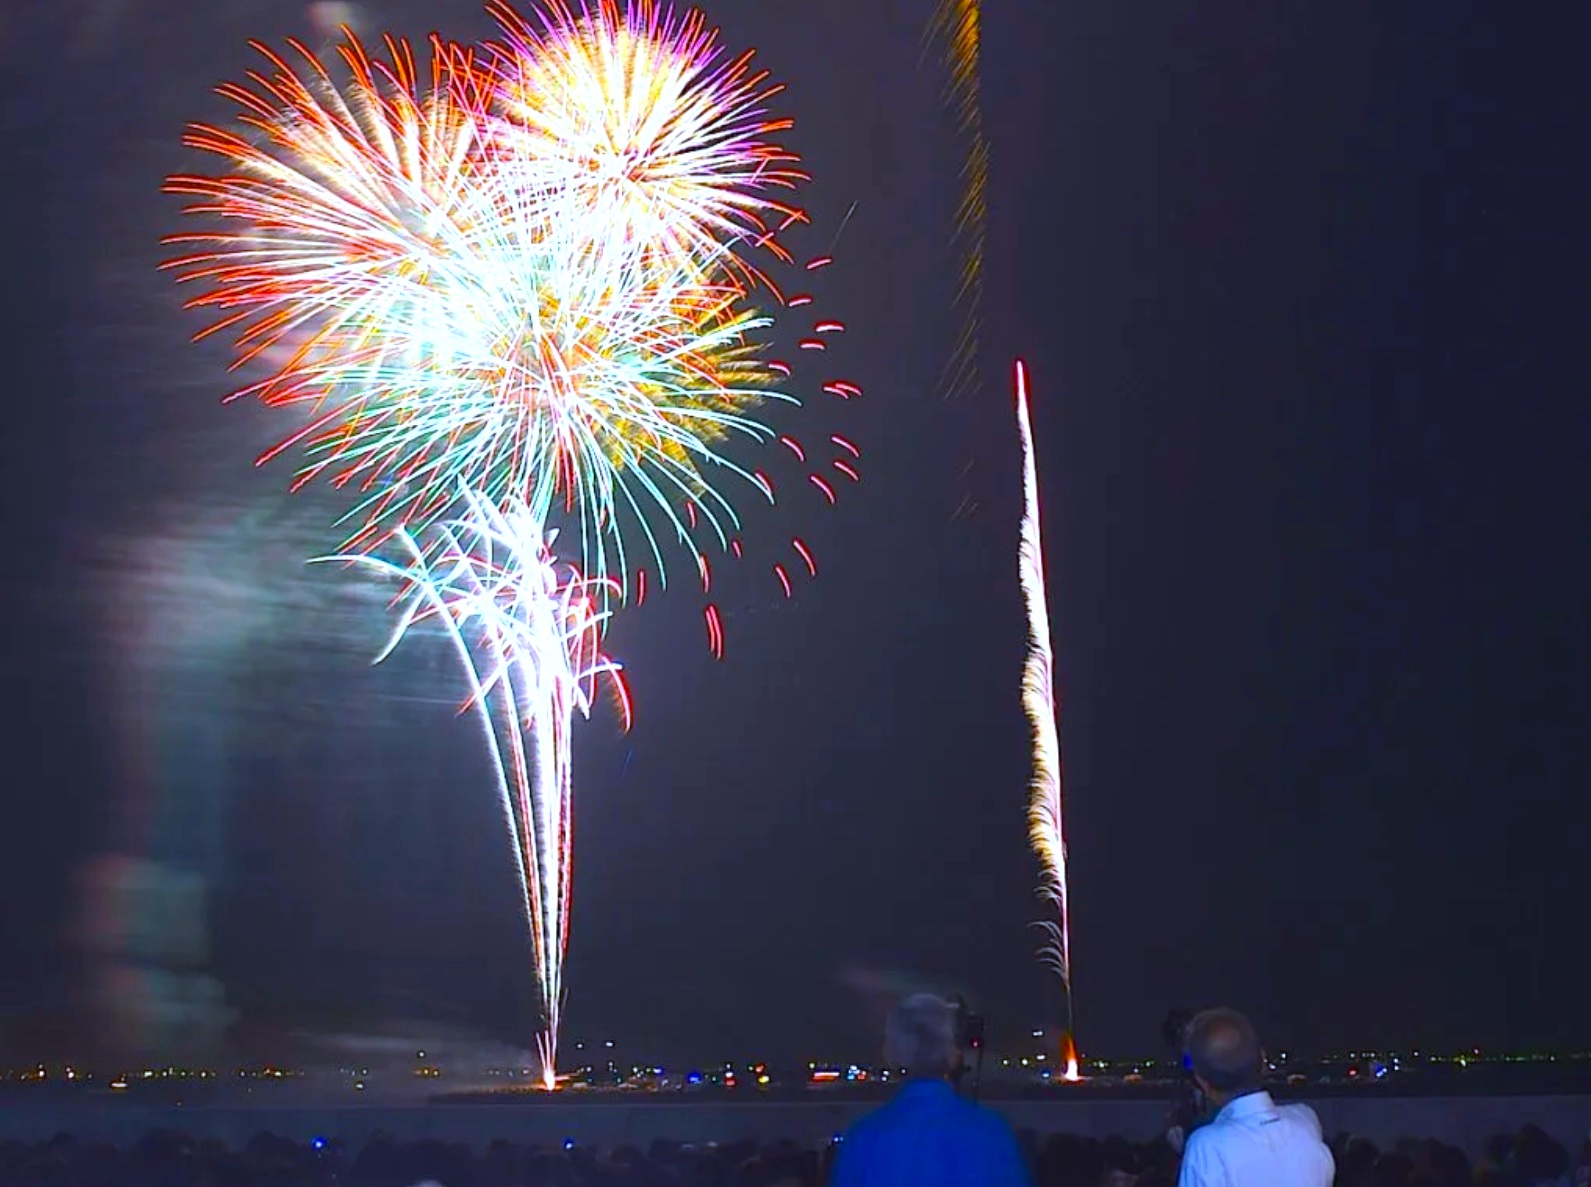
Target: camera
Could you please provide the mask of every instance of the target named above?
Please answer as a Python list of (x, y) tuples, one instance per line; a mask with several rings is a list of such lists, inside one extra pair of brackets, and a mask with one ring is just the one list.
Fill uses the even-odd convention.
[(980, 1053), (983, 1048), (985, 1035), (985, 1020), (982, 1015), (971, 1012), (964, 999), (956, 998), (958, 1044), (962, 1049)]
[(980, 1054), (984, 1046), (985, 1032), (985, 1020), (982, 1015), (972, 1012), (964, 997), (958, 995), (951, 1000), (955, 1010), (955, 1024), (956, 1042), (959, 1049)]
[[(971, 1095), (976, 1101), (981, 1087), (981, 1077), (985, 1035), (985, 1020), (983, 1016), (972, 1011), (962, 996), (954, 997), (956, 1038), (958, 1049), (972, 1054), (973, 1077)], [(968, 1069), (968, 1062), (964, 1057), (954, 1072), (954, 1080), (958, 1089)]]
[(1192, 1012), (1177, 1007), (1169, 1010), (1161, 1028), (1161, 1033), (1166, 1045), (1176, 1052), (1186, 1065), (1186, 1037), (1193, 1018)]

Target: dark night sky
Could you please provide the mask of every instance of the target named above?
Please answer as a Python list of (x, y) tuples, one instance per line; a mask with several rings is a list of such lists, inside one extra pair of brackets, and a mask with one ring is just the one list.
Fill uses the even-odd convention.
[[(867, 481), (832, 514), (796, 525), (820, 547), (822, 578), (791, 605), (729, 608), (729, 660), (711, 663), (688, 591), (621, 620), (612, 642), (632, 671), (640, 718), (628, 739), (604, 716), (581, 733), (569, 1032), (692, 1055), (871, 1051), (881, 991), (919, 982), (966, 990), (1006, 1035), (1040, 1022), (1053, 1003), (1033, 958), (1034, 870), (1023, 839), (1024, 726), (1016, 696), (1023, 624), (1014, 569), (1019, 473), (1005, 371), (1018, 351), (1032, 362), (1066, 748), (1079, 1020), (1085, 1045), (1106, 1053), (1149, 1050), (1166, 1006), (1232, 1000), (1283, 1042), (1585, 1043), (1578, 961), (1588, 895), (1586, 549), (1585, 257), (1577, 71), (1558, 61), (1553, 30), (1504, 27), (1479, 4), (1213, 6), (1177, 0), (991, 3), (987, 14), (986, 113), (994, 146), (982, 389), (947, 404), (933, 393), (953, 319), (949, 230), (958, 160), (932, 62), (918, 66), (927, 0), (771, 4), (721, 0), (709, 12), (787, 81), (822, 239), (856, 200), (824, 301), (850, 325), (845, 357), (870, 394), (841, 427), (867, 450)], [(0, 15), (7, 345), (4, 824), (0, 826), (0, 1004), (12, 1053), (51, 1045), (80, 963), (68, 935), (77, 872), (93, 853), (152, 845), (195, 857), (212, 879), (213, 968), (248, 1020), (318, 1029), (434, 1017), (510, 1043), (529, 1038), (528, 975), (501, 831), (471, 724), (450, 719), (447, 657), (421, 647), (377, 673), (365, 664), (382, 622), (296, 562), (321, 546), (329, 501), (283, 499), (287, 470), (248, 466), (275, 426), (263, 412), (218, 406), (220, 355), (185, 343), (194, 326), (153, 268), (175, 208), (157, 192), (186, 118), (218, 115), (206, 87), (246, 65), (245, 39), (308, 31), (300, 6), (245, 0), (217, 12), (176, 0), (62, 0)], [(471, 37), (486, 27), (471, 0), (371, 0), (372, 26)]]

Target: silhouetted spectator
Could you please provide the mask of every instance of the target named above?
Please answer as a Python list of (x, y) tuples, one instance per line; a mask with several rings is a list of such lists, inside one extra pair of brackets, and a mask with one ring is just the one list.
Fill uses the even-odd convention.
[[(382, 1133), (372, 1138), (345, 1172), (340, 1143), (333, 1138), (305, 1144), (277, 1136), (259, 1134), (240, 1149), (170, 1131), (153, 1131), (126, 1148), (80, 1142), (63, 1135), (39, 1144), (0, 1139), (0, 1187), (360, 1187), (372, 1183), (397, 1187), (703, 1187), (817, 1187), (828, 1169), (823, 1161), (843, 1145), (825, 1142), (818, 1147), (742, 1140), (721, 1146), (656, 1142), (645, 1153), (630, 1145), (609, 1151), (583, 1144), (571, 1148), (496, 1141), (481, 1155), (463, 1145), (430, 1139), (404, 1143)], [(1334, 1141), (1338, 1164), (1337, 1187), (1571, 1187), (1567, 1151), (1540, 1128), (1529, 1125), (1515, 1135), (1500, 1135), (1487, 1142), (1488, 1155), (1471, 1178), (1465, 1153), (1438, 1141), (1403, 1139), (1389, 1152), (1343, 1134)], [(1143, 1145), (1120, 1139), (1056, 1134), (1029, 1139), (1039, 1187), (1173, 1187), (1177, 1174), (1175, 1154), (1163, 1139)], [(987, 1181), (950, 1175), (963, 1183)]]
[(1515, 1136), (1512, 1146), (1513, 1164), (1520, 1182), (1526, 1187), (1568, 1187), (1569, 1157), (1567, 1150), (1544, 1131), (1535, 1125), (1527, 1124)]
[(1380, 1153), (1374, 1143), (1364, 1138), (1343, 1135), (1336, 1144), (1337, 1180), (1338, 1187), (1368, 1187), (1371, 1174)]
[(1414, 1163), (1402, 1153), (1383, 1154), (1377, 1161), (1370, 1176), (1370, 1187), (1407, 1187), (1414, 1170)]

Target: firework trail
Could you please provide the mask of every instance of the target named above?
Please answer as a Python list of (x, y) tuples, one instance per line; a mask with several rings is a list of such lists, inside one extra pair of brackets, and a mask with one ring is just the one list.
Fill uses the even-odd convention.
[(968, 146), (962, 169), (962, 193), (957, 207), (956, 232), (962, 251), (957, 299), (967, 314), (948, 361), (942, 387), (947, 399), (956, 395), (976, 378), (983, 288), (987, 214), (988, 143), (983, 128), (980, 89), (981, 59), (981, 0), (938, 0), (928, 33), (941, 41), (948, 73), (947, 98), (956, 113), (960, 131)]
[[(1062, 766), (1053, 673), (1054, 667), (1039, 515), (1039, 497), (1029, 410), (1026, 369), (1020, 360), (1015, 366), (1016, 411), (1023, 456), (1024, 515), (1020, 534), (1019, 573), (1028, 620), (1028, 644), (1022, 682), (1022, 698), (1033, 738), (1033, 773), (1030, 785), (1029, 816), (1030, 841), (1042, 864), (1040, 895), (1056, 910), (1056, 919), (1039, 923), (1048, 938), (1040, 957), (1059, 975), (1066, 990), (1069, 1038), (1071, 1031), (1071, 968), (1066, 848), (1064, 839)], [(1076, 1075), (1074, 1054), (1068, 1069), (1070, 1078)]]
[(361, 552), (323, 559), (351, 562), (402, 583), (396, 626), (375, 662), (381, 662), (417, 627), (434, 623), (453, 641), (470, 690), (464, 708), (473, 707), (481, 720), (511, 836), (531, 936), (543, 1023), (538, 1043), (545, 1086), (552, 1088), (563, 991), (563, 960), (567, 948), (571, 879), (571, 733), (575, 714), (589, 717), (599, 678), (611, 679), (628, 729), (629, 705), (619, 666), (600, 650), (608, 613), (599, 608), (598, 584), (553, 557), (555, 537), (523, 500), (500, 508), (478, 492), (464, 491), (459, 515), (432, 526), (423, 540), (402, 529), (392, 535), (399, 561)]

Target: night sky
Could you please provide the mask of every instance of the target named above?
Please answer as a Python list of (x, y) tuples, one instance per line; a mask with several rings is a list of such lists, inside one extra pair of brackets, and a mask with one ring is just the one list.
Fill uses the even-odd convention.
[[(792, 603), (729, 585), (726, 662), (708, 656), (690, 583), (620, 619), (611, 643), (629, 667), (639, 715), (628, 738), (604, 710), (577, 739), (576, 880), (566, 1033), (689, 1058), (870, 1054), (888, 995), (925, 984), (967, 993), (1001, 1038), (1053, 1020), (1057, 996), (1034, 960), (1035, 868), (1024, 839), (1026, 736), (1017, 691), (1024, 628), (1015, 565), (1020, 470), (1007, 375), (1014, 354), (1030, 360), (1063, 713), (1079, 1029), (1085, 1049), (1152, 1051), (1167, 1006), (1233, 1002), (1282, 1044), (1584, 1044), (1588, 693), (1585, 288), (1579, 68), (1563, 67), (1553, 29), (1505, 27), (1476, 4), (990, 3), (984, 106), (993, 146), (984, 350), (978, 386), (948, 403), (936, 388), (955, 325), (952, 226), (960, 152), (922, 36), (928, 0), (718, 1), (708, 12), (789, 84), (818, 252), (854, 202), (822, 300), (849, 328), (841, 358), (868, 390), (857, 407), (816, 409), (865, 450), (865, 481), (832, 511), (807, 505), (769, 529), (810, 538), (822, 570)], [(84, 984), (82, 881), (96, 854), (142, 855), (200, 871), (209, 883), (210, 969), (249, 1028), (339, 1030), (418, 1018), (519, 1045), (533, 1033), (528, 961), (503, 832), (473, 723), (450, 715), (460, 690), (448, 654), (418, 643), (372, 672), (385, 619), (344, 577), (299, 564), (332, 544), (333, 495), (284, 496), (290, 466), (250, 467), (283, 422), (254, 407), (221, 407), (223, 353), (186, 342), (198, 324), (154, 267), (177, 206), (158, 192), (187, 119), (225, 116), (207, 88), (252, 64), (244, 39), (311, 33), (302, 5), (265, 1), (63, 0), (0, 14), (6, 304), (4, 817), (0, 817), (0, 1042), (18, 1058), (70, 1053), (70, 1012)], [(475, 38), (488, 28), (473, 0), (370, 0), (366, 29)]]

